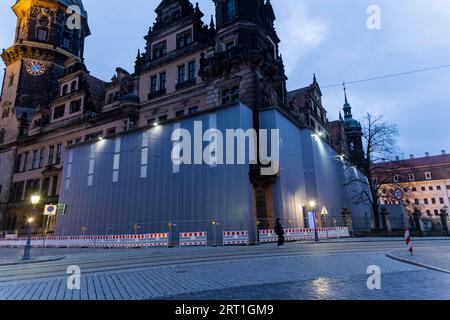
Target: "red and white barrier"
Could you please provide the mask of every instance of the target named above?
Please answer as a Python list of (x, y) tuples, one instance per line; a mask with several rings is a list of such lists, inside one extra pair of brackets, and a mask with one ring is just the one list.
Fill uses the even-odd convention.
[[(169, 233), (161, 233), (159, 234), (124, 235), (94, 236), (77, 236), (55, 237), (47, 237), (45, 240), (45, 247), (56, 248), (118, 248), (141, 247), (160, 247), (169, 245)], [(22, 247), (26, 245), (27, 238), (21, 238), (15, 239), (0, 239), (0, 247)], [(34, 236), (31, 240), (32, 247), (44, 247), (44, 237), (35, 238)]]
[(179, 242), (180, 246), (207, 246), (207, 232), (184, 232), (179, 234)]
[(262, 243), (266, 243), (277, 242), (278, 238), (278, 236), (276, 235), (274, 230), (260, 230), (259, 233), (259, 242)]
[[(315, 229), (300, 229), (288, 228), (284, 230), (285, 234), (284, 235), (286, 241), (301, 241), (314, 240), (315, 236)], [(317, 228), (319, 239), (334, 239), (350, 237), (349, 231), (347, 227), (337, 227), (333, 228)], [(278, 236), (276, 235), (274, 230), (260, 230), (260, 243), (266, 243), (277, 242)]]
[(249, 243), (249, 235), (248, 230), (246, 231), (224, 231), (223, 234), (223, 244), (224, 246), (229, 245), (248, 245)]
[(311, 229), (285, 229), (285, 240), (288, 241), (296, 241), (313, 240), (314, 238), (314, 230), (311, 234)]
[(412, 256), (414, 252), (414, 250), (412, 244), (411, 238), (409, 230), (406, 230), (405, 233), (405, 240), (407, 247), (408, 251)]

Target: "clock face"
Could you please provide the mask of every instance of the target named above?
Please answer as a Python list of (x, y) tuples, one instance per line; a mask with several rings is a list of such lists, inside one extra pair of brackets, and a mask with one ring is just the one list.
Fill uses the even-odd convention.
[(45, 73), (46, 68), (44, 64), (41, 63), (36, 61), (32, 61), (27, 64), (26, 69), (29, 74), (36, 76), (43, 75), (41, 74)]

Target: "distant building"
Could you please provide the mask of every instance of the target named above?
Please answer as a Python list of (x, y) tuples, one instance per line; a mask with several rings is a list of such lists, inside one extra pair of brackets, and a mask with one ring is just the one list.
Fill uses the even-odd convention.
[(378, 167), (386, 172), (386, 180), (381, 187), (381, 204), (398, 204), (401, 202), (394, 196), (394, 191), (397, 189), (403, 190), (404, 196), (403, 203), (410, 213), (414, 212), (415, 208), (419, 209), (425, 218), (439, 219), (441, 209), (450, 207), (450, 155), (443, 150), (441, 155), (431, 156), (427, 153), (425, 157), (415, 158), (412, 154), (409, 159), (396, 161), (395, 163), (387, 163), (379, 164)]

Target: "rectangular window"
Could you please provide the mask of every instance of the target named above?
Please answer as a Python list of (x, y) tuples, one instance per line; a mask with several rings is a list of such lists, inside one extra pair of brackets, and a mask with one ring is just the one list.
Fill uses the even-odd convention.
[(46, 197), (49, 195), (50, 178), (51, 177), (46, 177), (43, 182), (42, 184), (41, 191), (42, 195)]
[(432, 176), (431, 172), (426, 172), (425, 175), (426, 180), (432, 180)]
[(71, 101), (69, 111), (70, 114), (78, 112), (82, 111), (81, 110), (81, 100), (77, 100), (75, 101)]
[(420, 204), (419, 199), (414, 199), (414, 201), (415, 205), (419, 205)]
[(409, 174), (409, 181), (415, 181), (415, 175), (413, 174)]
[(53, 117), (54, 120), (64, 117), (65, 113), (65, 105), (61, 105), (54, 108)]
[(67, 49), (70, 49), (71, 45), (71, 40), (69, 38), (65, 37), (63, 39), (63, 47)]
[(176, 112), (176, 117), (181, 117), (185, 115), (185, 110), (181, 110)]
[(165, 92), (166, 90), (166, 74), (165, 72), (160, 74), (160, 90), (161, 92)]
[(29, 152), (25, 152), (24, 157), (23, 166), (21, 170), (21, 172), (23, 172), (27, 170), (28, 170), (28, 166)]
[(424, 204), (427, 205), (429, 204), (428, 199), (424, 199)]
[(156, 59), (161, 57), (165, 55), (167, 48), (165, 40), (164, 42), (159, 43), (153, 46), (153, 59)]
[(196, 65), (195, 60), (194, 62), (190, 62), (189, 65), (189, 80), (191, 81), (195, 80), (196, 76)]
[(58, 193), (58, 176), (53, 176), (52, 187), (51, 195), (54, 196), (56, 196)]
[(37, 168), (38, 155), (38, 151), (36, 149), (34, 152), (33, 150), (32, 166), (31, 168), (32, 170)]
[(433, 205), (436, 204), (436, 199), (434, 198), (431, 199)]
[(38, 167), (41, 168), (42, 168), (44, 164), (45, 148), (41, 148), (39, 152), (39, 160)]
[(48, 30), (44, 29), (38, 29), (37, 36), (37, 40), (40, 41), (47, 41), (48, 35)]
[(48, 164), (47, 162), (48, 166), (49, 166), (53, 165), (54, 151), (54, 146), (50, 146), (49, 149)]
[(24, 155), (20, 154), (18, 155), (17, 155), (15, 167), (15, 173), (19, 173), (21, 169), (22, 160), (23, 156)]
[(61, 160), (62, 154), (62, 144), (58, 144), (57, 146), (56, 159), (55, 164), (58, 165), (60, 164), (62, 159)]
[(441, 186), (436, 186), (437, 190), (440, 191), (442, 190)]
[(197, 107), (193, 107), (189, 108), (189, 114), (193, 114), (198, 112), (199, 110), (200, 109), (196, 106)]
[(22, 182), (13, 183), (11, 187), (11, 201), (15, 201), (13, 202), (19, 201), (23, 199), (24, 184), (23, 180)]
[(445, 204), (444, 199), (445, 198), (439, 198), (440, 205), (441, 204)]
[(157, 76), (152, 76), (151, 79), (151, 86), (150, 91), (153, 95), (154, 94), (157, 92)]
[(185, 65), (183, 65), (178, 67), (178, 84), (181, 84), (185, 82), (185, 78), (186, 74)]
[(159, 117), (159, 121), (162, 122), (167, 120), (168, 119), (167, 115), (163, 115)]
[(117, 134), (116, 133), (116, 128), (114, 127), (115, 128), (111, 128), (107, 129), (106, 134), (108, 136)]
[(177, 49), (179, 49), (183, 48), (188, 45), (192, 43), (192, 35), (191, 31), (186, 31), (188, 32), (184, 32), (177, 35)]

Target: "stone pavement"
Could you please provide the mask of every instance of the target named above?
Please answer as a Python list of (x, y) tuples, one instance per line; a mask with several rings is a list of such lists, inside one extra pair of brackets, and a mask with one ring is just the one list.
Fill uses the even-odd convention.
[(450, 274), (450, 247), (446, 246), (441, 247), (423, 248), (414, 248), (414, 253), (415, 254), (411, 255), (404, 250), (396, 250), (387, 255), (400, 261), (424, 267), (431, 269), (442, 271)]
[[(395, 279), (395, 285), (400, 288), (397, 293), (389, 291), (389, 295), (399, 299), (407, 297), (404, 292), (409, 292), (410, 279), (419, 280), (416, 295), (429, 294), (431, 298), (450, 298), (450, 295), (432, 290), (437, 283), (450, 285), (450, 276), (444, 281), (430, 271), (426, 271), (424, 276), (435, 280), (429, 283), (429, 288), (423, 287), (422, 277), (420, 268), (391, 260), (381, 253), (340, 253), (331, 254), (239, 260), (200, 264), (143, 268), (125, 272), (108, 272), (100, 274), (92, 274), (82, 277), (81, 290), (68, 290), (66, 286), (66, 277), (60, 277), (49, 280), (20, 281), (0, 285), (0, 300), (42, 300), (119, 299), (123, 300), (138, 299), (157, 299), (174, 297), (178, 299), (196, 298), (196, 294), (200, 294), (199, 298), (218, 299), (231, 299), (235, 297), (241, 299), (268, 298), (272, 299), (285, 297), (298, 298), (348, 297), (364, 299), (372, 299), (373, 293), (365, 287), (367, 278), (366, 271), (369, 265), (379, 265), (387, 282)], [(245, 288), (250, 288), (251, 294), (247, 295)], [(298, 290), (305, 284), (305, 291)], [(286, 288), (277, 291), (277, 288)]]

